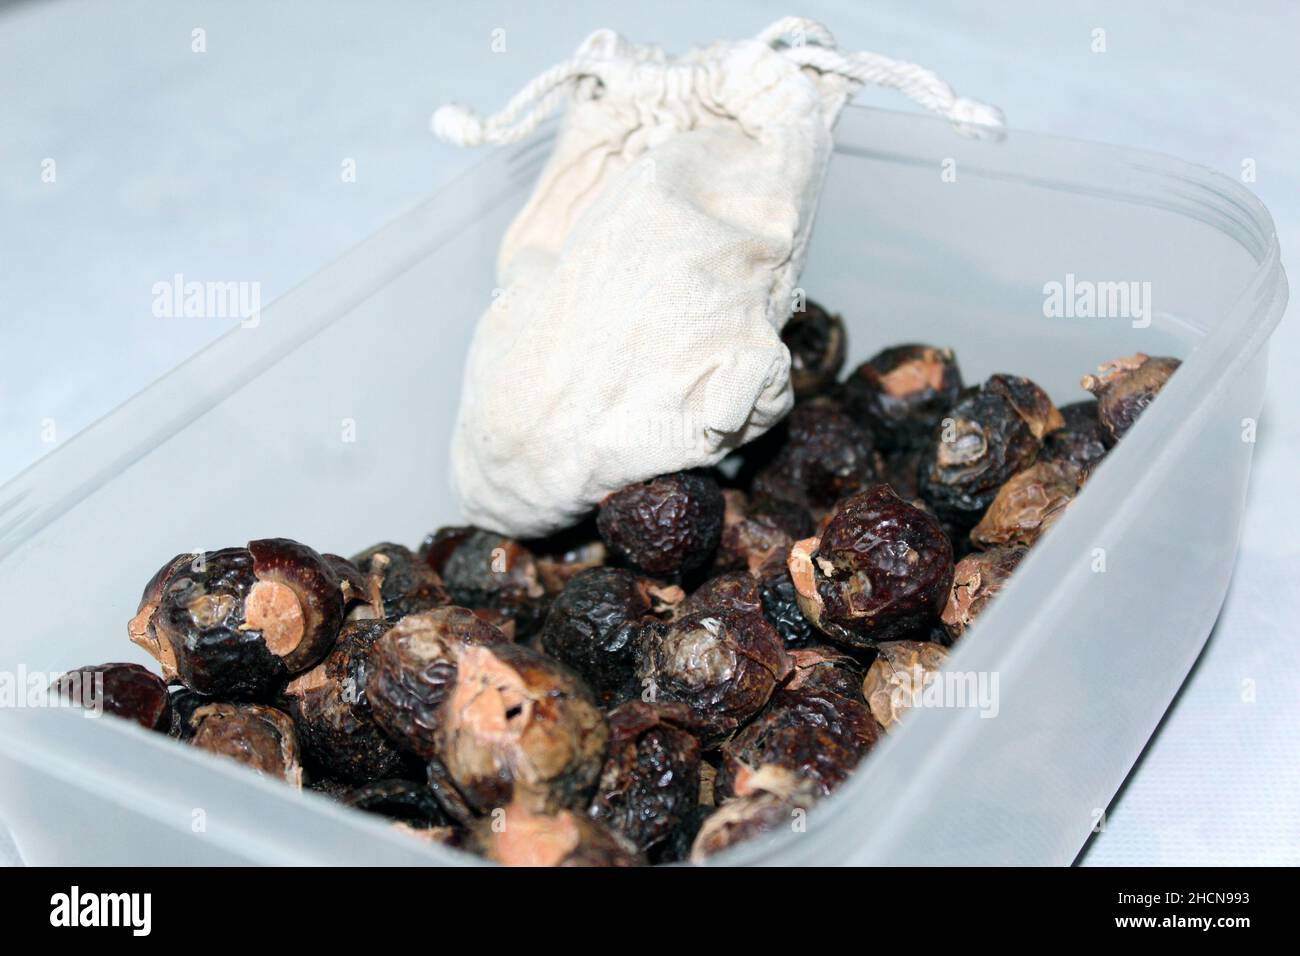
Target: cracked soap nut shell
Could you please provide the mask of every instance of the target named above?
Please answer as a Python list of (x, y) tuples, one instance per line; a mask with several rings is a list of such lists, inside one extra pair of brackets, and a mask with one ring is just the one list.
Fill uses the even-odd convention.
[(1082, 475), (1078, 466), (1066, 461), (1045, 462), (1040, 461), (1013, 476), (1001, 487), (980, 521), (970, 533), (970, 539), (977, 547), (986, 548), (1007, 545), (1031, 546), (1059, 519), (1078, 492)]
[(1083, 388), (1092, 393), (1098, 401), (1098, 418), (1108, 444), (1113, 446), (1127, 432), (1181, 364), (1179, 360), (1171, 357), (1152, 357), (1141, 352), (1132, 356), (1114, 359), (1100, 366), (1096, 374), (1085, 376), (1082, 381)]
[(443, 704), (454, 688), (458, 662), (465, 651), (472, 646), (506, 643), (504, 633), (466, 608), (449, 607), (411, 615), (400, 620), (372, 643), (367, 660), (369, 675), (366, 684), (366, 699), (376, 724), (403, 749), (426, 760), (436, 756)]
[(587, 815), (627, 838), (643, 853), (671, 839), (676, 829), (686, 821), (700, 802), (700, 743), (691, 731), (695, 723), (688, 707), (678, 704), (654, 704), (632, 700), (607, 714), (610, 733), (606, 759)]
[(59, 698), (90, 710), (99, 709), (108, 714), (135, 721), (146, 729), (167, 732), (171, 726), (172, 714), (170, 695), (166, 682), (146, 668), (134, 663), (107, 663), (101, 665), (82, 667), (62, 675), (53, 682), (52, 689)]
[(713, 567), (713, 573), (742, 570), (757, 574), (761, 566), (776, 552), (785, 552), (794, 541), (812, 534), (815, 524), (807, 509), (795, 503), (762, 497), (751, 502), (743, 492), (735, 489), (725, 489), (723, 493), (726, 504), (722, 534)]
[(842, 499), (861, 490), (878, 480), (883, 466), (870, 432), (846, 413), (839, 402), (828, 398), (818, 398), (796, 406), (785, 423), (786, 440), (778, 452), (754, 477), (752, 490), (755, 496), (797, 503), (810, 510), (816, 519)]
[(790, 354), (790, 381), (796, 399), (803, 399), (826, 392), (834, 387), (845, 360), (846, 333), (841, 317), (830, 313), (812, 300), (807, 300), (803, 311), (794, 311), (782, 330), (781, 337)]
[(820, 647), (791, 651), (795, 671), (789, 682), (775, 693), (764, 711), (722, 747), (723, 761), (722, 789), (737, 792), (745, 790), (745, 778), (763, 767), (776, 765), (816, 785), (818, 795), (828, 795), (844, 782), (877, 741), (882, 731), (861, 696), (863, 671), (851, 657), (829, 648)]
[(922, 344), (906, 344), (885, 349), (855, 369), (843, 386), (843, 399), (846, 411), (873, 431), (878, 447), (892, 451), (922, 445), (933, 439), (942, 418), (956, 402), (964, 385), (953, 351)]
[(941, 616), (944, 627), (955, 642), (1001, 591), (1027, 552), (1024, 547), (1001, 547), (970, 554), (957, 563), (950, 594)]
[(775, 628), (759, 613), (712, 608), (683, 614), (668, 624), (653, 624), (644, 629), (638, 651), (638, 675), (643, 686), (643, 700), (686, 704), (698, 722), (700, 740), (706, 747), (718, 744), (758, 712), (789, 673), (790, 663)]
[(637, 638), (646, 618), (652, 614), (651, 582), (627, 569), (599, 567), (583, 571), (574, 576), (551, 606), (540, 635), (540, 644), (543, 651), (573, 669), (586, 680), (601, 701), (608, 706), (630, 699), (639, 693), (635, 675)]
[[(551, 813), (563, 809), (586, 809), (604, 759), (608, 728), (591, 691), (574, 672), (527, 646), (509, 644), (472, 646), (461, 652), (453, 687), (444, 704), (438, 736), (437, 761), (449, 782), (474, 812), (483, 813), (514, 803), (536, 813)], [(430, 775), (435, 775), (435, 762), (431, 762)]]
[(868, 669), (863, 685), (863, 695), (873, 715), (883, 728), (888, 731), (897, 725), (902, 715), (923, 693), (927, 682), (942, 670), (950, 652), (936, 643), (913, 641), (900, 641), (881, 646), (877, 657)]
[(937, 439), (933, 442), (921, 467), (920, 494), (938, 517), (963, 531), (974, 525), (1006, 480), (1035, 461), (1044, 437), (1064, 424), (1060, 414), (1041, 389), (1027, 379), (997, 374), (977, 390), (969, 391), (946, 415)]
[(708, 475), (695, 472), (677, 472), (630, 485), (606, 497), (599, 507), (597, 525), (601, 537), (614, 555), (649, 575), (676, 578), (705, 566), (712, 557), (720, 539), (725, 507), (722, 493), (716, 481)]
[(888, 486), (879, 485), (869, 491), (843, 501), (824, 526), (821, 537), (795, 543), (789, 558), (789, 569), (804, 616), (835, 642), (862, 649), (917, 633), (939, 614), (948, 596), (954, 567), (951, 542), (934, 516), (901, 500)]
[(165, 680), (178, 679), (197, 693), (233, 699), (266, 700), (273, 696), (287, 677), (317, 664), (333, 644), (343, 620), (344, 592), (338, 573), (320, 554), (302, 544), (284, 538), (252, 541), (248, 546), (174, 558), (149, 582), (137, 614), (127, 626), (131, 639), (160, 661)]
[(283, 692), (284, 707), (293, 719), (306, 761), (313, 772), (351, 783), (364, 783), (398, 775), (410, 768), (410, 759), (380, 728), (371, 711), (367, 695), (370, 673), (369, 653), (373, 645), (388, 631), (389, 623), (382, 620), (358, 620), (344, 624), (335, 646), (321, 663), (290, 681)]
[(298, 742), (292, 720), (279, 710), (259, 704), (212, 703), (197, 708), (190, 717), (192, 732), (190, 745), (231, 758), (264, 775), (282, 779), (296, 787), (302, 786), (302, 772)]
[(645, 865), (645, 859), (627, 839), (579, 813), (563, 810), (550, 814), (538, 813), (525, 806), (512, 804), (490, 819), (486, 818), (474, 827), (476, 848), (488, 860), (506, 866), (541, 867), (626, 867)]
[(817, 801), (816, 785), (781, 767), (766, 765), (737, 784), (737, 796), (726, 801), (703, 821), (690, 851), (690, 860), (698, 864), (731, 847), (765, 834), (793, 831), (795, 825), (806, 819), (807, 812)]

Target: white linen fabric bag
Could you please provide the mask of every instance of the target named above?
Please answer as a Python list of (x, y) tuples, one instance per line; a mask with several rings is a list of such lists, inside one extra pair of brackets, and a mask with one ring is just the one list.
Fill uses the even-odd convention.
[(518, 537), (536, 537), (573, 524), (615, 489), (661, 474), (712, 464), (777, 423), (790, 410), (789, 355), (779, 336), (790, 312), (832, 146), (832, 129), (846, 100), (865, 82), (893, 87), (972, 132), (1003, 123), (997, 110), (962, 98), (928, 70), (873, 54), (843, 54), (825, 28), (812, 21), (786, 17), (750, 40), (717, 43), (675, 58), (602, 29), (587, 37), (571, 59), (536, 78), (501, 113), (484, 120), (458, 105), (443, 106), (432, 118), (436, 134), (459, 145), (514, 142), (528, 135), (550, 112), (568, 103), (552, 154), (530, 199), (503, 237), (498, 263), (499, 291), (474, 331), (451, 449), (453, 479), (466, 517), (476, 525)]

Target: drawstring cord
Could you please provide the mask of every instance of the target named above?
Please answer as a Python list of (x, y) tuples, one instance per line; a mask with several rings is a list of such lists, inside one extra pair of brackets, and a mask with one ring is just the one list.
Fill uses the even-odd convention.
[[(956, 122), (961, 133), (979, 136), (1003, 128), (1006, 121), (999, 108), (960, 96), (935, 73), (923, 67), (865, 51), (849, 55), (838, 50), (833, 37), (824, 25), (806, 18), (785, 17), (765, 29), (755, 38), (777, 50), (800, 66), (840, 75), (858, 83), (895, 89), (924, 108)], [(431, 128), (440, 139), (456, 145), (509, 144), (525, 138), (561, 106), (577, 83), (588, 76), (603, 80), (611, 51), (626, 48), (611, 31), (603, 30), (590, 35), (573, 57), (536, 76), (500, 111), (484, 119), (467, 107), (447, 103), (432, 115)], [(650, 47), (645, 56), (652, 63), (662, 59), (661, 51)]]

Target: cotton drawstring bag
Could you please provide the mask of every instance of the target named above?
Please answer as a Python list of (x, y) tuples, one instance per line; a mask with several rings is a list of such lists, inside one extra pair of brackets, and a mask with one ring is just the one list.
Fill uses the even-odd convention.
[(443, 140), (462, 145), (513, 143), (525, 137), (561, 105), (567, 106), (551, 155), (530, 198), (504, 235), (498, 260), (499, 293), (476, 325), (450, 451), (454, 483), (466, 517), (478, 526), (519, 537), (536, 537), (573, 524), (615, 489), (661, 474), (713, 464), (776, 424), (792, 407), (789, 354), (779, 334), (789, 316), (832, 146), (832, 130), (844, 103), (865, 83), (891, 87), (974, 133), (1003, 124), (998, 110), (960, 97), (931, 71), (871, 53), (843, 54), (826, 28), (810, 20), (785, 17), (748, 41), (720, 42), (673, 59), (656, 47), (634, 45), (608, 29), (590, 34), (571, 59), (539, 75), (499, 113), (484, 120), (462, 106), (444, 106), (433, 115), (433, 129)]

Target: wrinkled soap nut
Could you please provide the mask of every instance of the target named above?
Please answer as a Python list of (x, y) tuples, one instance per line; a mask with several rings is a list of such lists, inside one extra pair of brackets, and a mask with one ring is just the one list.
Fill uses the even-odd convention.
[(251, 541), (247, 548), (233, 548), (172, 559), (148, 586), (139, 611), (127, 627), (132, 640), (160, 661), (165, 680), (177, 679), (198, 693), (236, 699), (271, 699), (287, 677), (315, 665), (333, 644), (343, 619), (344, 599), (342, 583), (334, 569), (315, 551), (288, 538)]
[(383, 731), (403, 749), (426, 760), (436, 756), (443, 704), (454, 689), (458, 662), (468, 647), (506, 643), (506, 635), (468, 609), (451, 606), (404, 617), (374, 641), (367, 656), (366, 699), (373, 719)]
[(753, 481), (754, 496), (796, 503), (810, 510), (815, 518), (820, 518), (841, 499), (860, 491), (878, 480), (883, 466), (870, 432), (858, 424), (833, 399), (819, 398), (796, 406), (785, 424), (786, 441), (773, 459), (759, 470)]
[(597, 525), (602, 538), (612, 554), (645, 574), (676, 579), (706, 566), (712, 558), (720, 539), (725, 508), (722, 492), (714, 478), (699, 472), (677, 472), (630, 485), (606, 497), (599, 507)]
[(192, 730), (191, 745), (210, 752), (231, 758), (266, 776), (282, 779), (295, 787), (301, 787), (303, 774), (297, 737), (292, 720), (279, 710), (259, 704), (212, 703), (197, 708), (190, 717)]
[(786, 686), (778, 690), (762, 713), (722, 746), (723, 761), (722, 787), (727, 793), (745, 791), (747, 777), (764, 767), (774, 765), (814, 784), (819, 795), (828, 795), (847, 779), (882, 733), (861, 695), (863, 672), (852, 658), (825, 647), (791, 651), (795, 672)]
[(908, 344), (885, 349), (854, 370), (843, 385), (843, 401), (847, 412), (872, 430), (879, 448), (890, 451), (922, 445), (932, 440), (943, 417), (956, 402), (963, 386), (961, 374), (952, 351), (921, 344)]
[(804, 399), (827, 392), (834, 388), (845, 359), (846, 336), (843, 321), (839, 315), (833, 315), (811, 300), (807, 300), (803, 311), (794, 311), (782, 330), (781, 337), (790, 354), (790, 381), (796, 399)]
[(716, 746), (757, 713), (788, 674), (790, 665), (778, 633), (761, 613), (726, 610), (703, 610), (681, 615), (668, 624), (653, 624), (644, 629), (638, 649), (638, 676), (643, 687), (642, 700), (686, 704), (699, 724), (698, 736), (705, 747)]
[(1039, 461), (1010, 478), (1001, 488), (979, 522), (970, 533), (970, 539), (977, 547), (986, 548), (1008, 545), (1031, 546), (1056, 522), (1079, 491), (1081, 475), (1080, 468), (1069, 462), (1043, 462)]
[(1085, 476), (1106, 456), (1108, 448), (1104, 430), (1098, 418), (1098, 404), (1094, 399), (1061, 406), (1060, 410), (1064, 423), (1063, 427), (1046, 435), (1039, 457), (1040, 461), (1068, 462), (1078, 467)]
[(904, 500), (914, 503), (921, 499), (920, 487), (921, 471), (926, 459), (925, 451), (918, 448), (909, 448), (890, 452), (885, 456), (882, 480), (893, 488), (896, 494)]
[(820, 537), (799, 542), (790, 550), (789, 569), (804, 615), (829, 638), (852, 647), (873, 647), (879, 642), (905, 638), (924, 628), (941, 610), (950, 591), (953, 568), (952, 545), (938, 521), (931, 515), (899, 499), (888, 486), (881, 485), (842, 502), (824, 526)]
[(353, 613), (353, 617), (385, 617), (393, 619), (452, 604), (451, 598), (440, 577), (422, 558), (405, 546), (384, 542), (373, 546), (354, 556), (350, 562), (360, 571), (367, 583), (366, 594), (370, 604), (364, 609)]
[(809, 780), (801, 780), (796, 773), (774, 765), (766, 765), (737, 783), (737, 795), (726, 801), (703, 821), (690, 852), (690, 860), (698, 864), (731, 847), (763, 835), (795, 831), (803, 826), (807, 813), (818, 799), (816, 784)]
[(624, 867), (645, 865), (645, 859), (627, 839), (579, 813), (563, 809), (552, 814), (539, 813), (523, 805), (513, 804), (498, 810), (475, 825), (474, 833), (477, 849), (488, 860), (506, 866), (535, 867)]
[(815, 524), (807, 508), (792, 502), (761, 498), (752, 501), (740, 490), (727, 489), (723, 491), (726, 506), (722, 534), (713, 567), (714, 573), (743, 569), (757, 575), (759, 569), (774, 553), (787, 551), (794, 541), (812, 534)]
[(920, 493), (937, 517), (962, 531), (973, 527), (1005, 481), (1035, 461), (1045, 435), (1062, 426), (1063, 420), (1043, 391), (1027, 379), (996, 375), (978, 389), (968, 391), (944, 417), (937, 439), (931, 445), (921, 469)]
[(344, 624), (335, 646), (321, 663), (293, 679), (283, 691), (284, 708), (293, 718), (307, 766), (315, 773), (355, 783), (365, 783), (411, 771), (411, 760), (382, 730), (372, 715), (367, 695), (370, 676), (370, 649), (390, 628), (384, 620), (359, 620)]
[(740, 614), (763, 613), (763, 607), (759, 583), (755, 578), (745, 571), (732, 571), (712, 577), (699, 586), (679, 607), (678, 614), (682, 616), (698, 613), (725, 612)]
[(131, 663), (108, 663), (79, 668), (62, 675), (53, 682), (51, 690), (60, 699), (95, 712), (100, 712), (134, 721), (147, 729), (167, 733), (171, 725), (172, 715), (169, 691), (166, 682), (142, 666)]
[[(591, 691), (576, 674), (535, 650), (519, 645), (470, 646), (460, 654), (454, 684), (443, 705), (438, 736), (437, 758), (449, 786), (459, 793), (469, 808), (480, 814), (514, 803), (536, 813), (552, 813), (561, 809), (586, 809), (604, 760), (608, 729)], [(430, 775), (435, 775), (435, 762), (430, 763)]]
[[(429, 547), (424, 556), (433, 568), (435, 563), (430, 557), (441, 549), (451, 548), (442, 566), (442, 580), (456, 605), (473, 609), (490, 609), (499, 611), (516, 624), (516, 636), (522, 638), (531, 635), (544, 619), (547, 607), (546, 593), (535, 556), (518, 541), (491, 532), (475, 530), (452, 547), (446, 541)], [(453, 529), (453, 535), (459, 535), (459, 529)]]
[(612, 710), (607, 717), (610, 733), (606, 759), (587, 815), (627, 838), (643, 853), (667, 841), (699, 805), (701, 745), (690, 729), (696, 724), (688, 708), (682, 705), (660, 704), (632, 701)]
[(970, 554), (957, 563), (954, 573), (952, 589), (941, 616), (944, 627), (955, 642), (1001, 591), (1027, 552), (1024, 547), (1003, 547)]
[(1082, 381), (1083, 388), (1092, 393), (1098, 401), (1098, 417), (1108, 444), (1113, 445), (1127, 432), (1181, 364), (1180, 360), (1170, 357), (1151, 357), (1141, 352), (1131, 356), (1112, 360), (1100, 366), (1096, 374), (1085, 376)]
[(881, 646), (877, 657), (868, 669), (863, 685), (863, 695), (872, 713), (881, 726), (889, 731), (897, 725), (903, 713), (924, 693), (926, 682), (941, 671), (949, 652), (937, 644), (929, 642), (901, 641)]
[(635, 676), (636, 643), (641, 628), (652, 613), (651, 582), (627, 569), (598, 567), (583, 571), (573, 577), (551, 606), (541, 632), (540, 644), (543, 651), (573, 669), (586, 680), (602, 703), (609, 706), (639, 695), (640, 689)]

